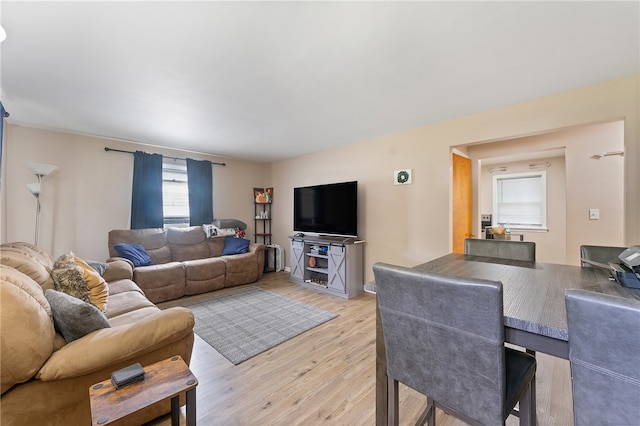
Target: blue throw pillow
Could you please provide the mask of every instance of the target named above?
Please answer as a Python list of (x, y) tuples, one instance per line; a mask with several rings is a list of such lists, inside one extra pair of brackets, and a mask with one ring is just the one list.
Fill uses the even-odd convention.
[(136, 243), (130, 244), (121, 243), (113, 245), (115, 249), (120, 256), (131, 261), (134, 266), (146, 266), (154, 264), (151, 259), (141, 244)]
[(246, 239), (242, 238), (237, 238), (230, 236), (225, 237), (223, 250), (222, 255), (229, 255), (246, 253), (248, 252), (248, 248), (250, 241)]

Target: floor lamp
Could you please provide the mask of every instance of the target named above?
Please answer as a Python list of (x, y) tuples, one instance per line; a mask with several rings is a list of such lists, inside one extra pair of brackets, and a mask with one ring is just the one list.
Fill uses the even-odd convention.
[(42, 178), (50, 174), (58, 168), (57, 166), (48, 164), (28, 162), (26, 165), (36, 176), (39, 182), (27, 184), (28, 189), (35, 197), (37, 202), (34, 244), (38, 246), (39, 226), (39, 219), (41, 208), (40, 197), (42, 190)]

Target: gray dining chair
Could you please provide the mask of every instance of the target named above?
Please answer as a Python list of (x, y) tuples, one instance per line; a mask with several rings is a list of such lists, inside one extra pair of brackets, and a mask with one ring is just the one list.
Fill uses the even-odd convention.
[(585, 245), (580, 245), (581, 267), (591, 267), (595, 266), (584, 261), (584, 259), (596, 262), (605, 265), (609, 263), (620, 263), (618, 257), (627, 247), (609, 246)]
[(484, 424), (488, 425), (503, 424), (519, 402), (521, 425), (533, 424), (535, 409), (531, 395), (531, 386), (535, 378), (536, 360), (528, 354), (504, 347), (503, 292), (501, 282), (441, 275), (377, 262), (373, 266), (379, 308), (387, 357), (388, 393), (388, 425), (397, 425), (399, 421), (398, 383), (402, 383), (427, 396), (427, 407), (417, 423), (435, 425), (435, 409), (439, 408), (472, 425)]
[(637, 425), (640, 421), (640, 300), (628, 299), (582, 290), (567, 290), (565, 296), (569, 336), (570, 362), (573, 397), (574, 421), (575, 425)]
[(476, 239), (466, 238), (464, 244), (464, 254), (513, 260), (528, 261), (534, 262), (536, 258), (536, 246), (535, 242), (527, 242), (504, 240), (498, 240)]

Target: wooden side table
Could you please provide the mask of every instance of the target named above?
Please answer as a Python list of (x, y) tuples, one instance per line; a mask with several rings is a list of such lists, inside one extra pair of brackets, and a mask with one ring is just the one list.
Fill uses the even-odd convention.
[(92, 421), (92, 425), (102, 426), (110, 424), (159, 401), (171, 398), (171, 418), (172, 426), (178, 426), (180, 416), (179, 397), (182, 392), (186, 392), (186, 420), (188, 426), (196, 426), (196, 388), (198, 381), (180, 356), (175, 356), (169, 359), (144, 367), (145, 373), (145, 380), (117, 389), (109, 379), (89, 387)]

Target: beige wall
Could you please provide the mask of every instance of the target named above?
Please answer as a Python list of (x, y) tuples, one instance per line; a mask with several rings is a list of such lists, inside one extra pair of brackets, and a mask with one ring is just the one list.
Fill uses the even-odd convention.
[[(548, 232), (542, 231), (512, 230), (513, 233), (524, 234), (524, 241), (532, 241), (536, 243), (536, 259), (542, 262), (565, 263), (566, 245), (566, 194), (565, 157), (554, 157), (552, 158), (537, 158), (534, 163), (543, 163), (548, 162), (552, 165), (545, 169), (540, 169), (546, 171), (547, 189), (547, 222)], [(477, 211), (483, 214), (493, 214), (493, 176), (507, 174), (529, 172), (529, 164), (533, 161), (516, 161), (514, 162), (502, 162), (498, 164), (483, 165), (481, 168)], [(490, 173), (489, 168), (506, 166), (508, 171)], [(476, 235), (482, 235), (477, 227)]]
[[(275, 241), (288, 249), (288, 235), (292, 235), (292, 188), (296, 186), (357, 179), (360, 185), (359, 216), (359, 233), (365, 241), (365, 281), (372, 280), (371, 264), (381, 261), (411, 266), (450, 252), (450, 233), (450, 147), (483, 142), (510, 139), (588, 124), (624, 120), (625, 172), (624, 245), (640, 244), (640, 189), (638, 172), (640, 168), (639, 97), (639, 75), (625, 78), (537, 99), (522, 103), (455, 119), (289, 160), (272, 163), (271, 184), (275, 187), (274, 224)], [(393, 186), (392, 171), (402, 168), (413, 168), (413, 185)], [(577, 212), (567, 211), (568, 218), (584, 216), (583, 206), (577, 206)], [(583, 166), (567, 162), (567, 180), (572, 170)], [(567, 248), (575, 246), (575, 242), (567, 242)]]
[[(549, 233), (526, 233), (526, 239), (537, 243), (538, 261), (558, 263), (579, 264), (579, 245), (587, 244), (622, 246), (624, 242), (624, 158), (619, 156), (604, 157), (599, 160), (591, 159), (592, 155), (601, 152), (624, 150), (624, 121), (618, 121), (576, 127), (534, 136), (491, 143), (469, 146), (467, 152), (474, 160), (491, 158), (507, 154), (541, 153), (547, 150), (563, 149), (566, 157), (559, 159), (538, 159), (512, 164), (499, 163), (492, 166), (503, 165), (508, 167), (507, 173), (526, 171), (530, 162), (551, 162), (547, 177)], [(479, 213), (491, 213), (491, 176), (485, 170), (493, 166), (483, 167), (479, 190)], [(600, 220), (590, 220), (588, 214), (589, 208), (599, 208)], [(563, 205), (562, 209), (557, 209), (559, 202)]]
[(268, 165), (211, 156), (80, 135), (9, 125), (6, 130), (4, 145), (2, 197), (2, 242), (13, 241), (33, 242), (34, 236), (36, 201), (26, 188), (27, 183), (36, 182), (36, 178), (25, 166), (25, 162), (39, 162), (57, 165), (59, 169), (43, 180), (43, 188), (39, 246), (57, 256), (72, 249), (78, 256), (101, 261), (108, 257), (107, 234), (111, 229), (128, 229), (130, 222), (130, 212), (133, 158), (131, 154), (104, 151), (105, 146), (129, 151), (142, 150), (146, 152), (226, 163), (226, 166), (213, 166), (214, 194), (214, 214), (216, 218), (237, 218), (247, 223), (252, 239), (254, 216), (252, 194), (253, 187), (262, 186), (268, 171)]
[[(371, 264), (381, 261), (411, 266), (450, 252), (451, 147), (539, 134), (552, 130), (595, 123), (624, 120), (625, 166), (624, 246), (640, 242), (640, 189), (638, 172), (640, 168), (639, 95), (640, 74), (473, 115), (389, 135), (268, 165), (195, 155), (193, 157), (228, 162), (228, 167), (214, 167), (214, 212), (217, 217), (228, 216), (240, 218), (253, 227), (253, 205), (250, 196), (253, 186), (274, 187), (273, 222), (274, 242), (285, 246), (288, 266), (288, 236), (293, 233), (292, 212), (292, 188), (296, 186), (352, 180), (359, 181), (359, 233), (365, 241), (365, 281), (372, 280)], [(95, 138), (39, 130), (9, 125), (6, 134), (2, 203), (3, 241), (20, 240), (32, 241), (35, 202), (24, 185), (36, 180), (24, 166), (25, 161), (49, 162), (60, 166), (59, 173), (44, 183), (42, 247), (57, 254), (70, 249), (87, 258), (106, 258), (106, 234), (110, 229), (128, 227), (132, 160), (130, 154), (104, 153), (104, 145), (130, 150), (139, 149), (184, 157), (185, 153)], [(413, 168), (413, 184), (402, 186), (393, 186), (393, 171), (402, 168)], [(567, 162), (567, 179), (575, 166)], [(567, 211), (570, 219), (575, 213)]]

